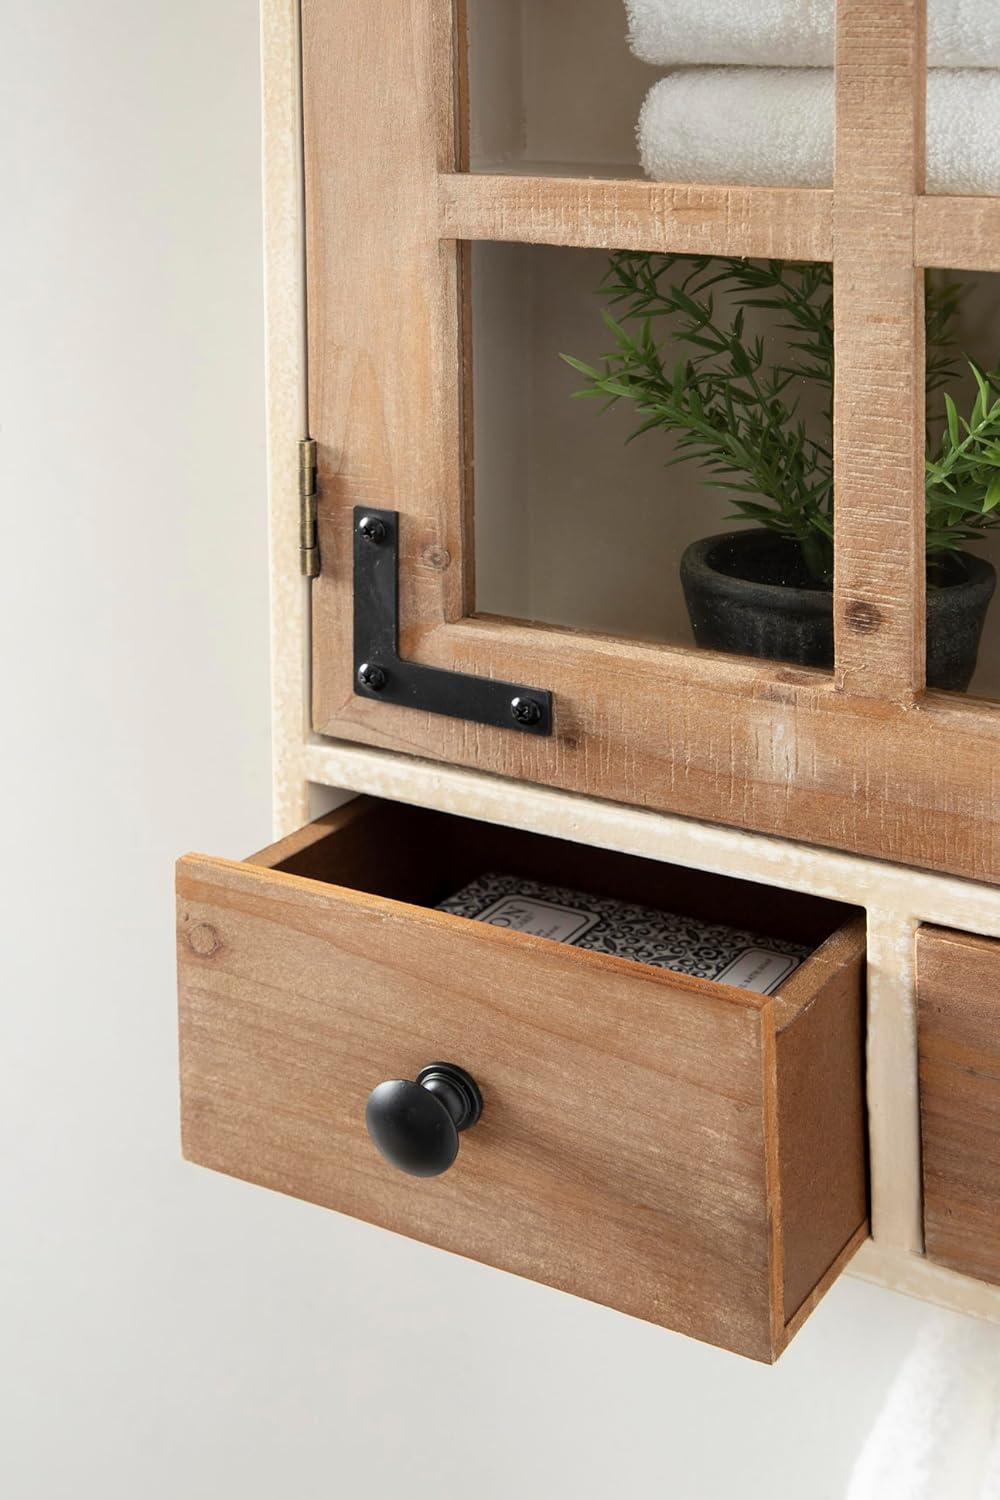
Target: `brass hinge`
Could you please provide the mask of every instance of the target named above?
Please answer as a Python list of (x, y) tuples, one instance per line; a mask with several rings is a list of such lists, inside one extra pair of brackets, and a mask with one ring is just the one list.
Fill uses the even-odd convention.
[(317, 471), (316, 444), (314, 440), (307, 438), (299, 442), (300, 549), (300, 571), (305, 577), (314, 578), (320, 574), (320, 557), (318, 543), (317, 510)]

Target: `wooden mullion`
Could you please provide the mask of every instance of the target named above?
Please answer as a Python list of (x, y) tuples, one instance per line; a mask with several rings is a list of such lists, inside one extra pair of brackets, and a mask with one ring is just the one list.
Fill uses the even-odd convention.
[(836, 520), (834, 603), (836, 682), (843, 691), (905, 703), (923, 689), (925, 666), (924, 388), (925, 384), (923, 277), (914, 264), (914, 205), (923, 185), (925, 62), (926, 54), (924, 0), (837, 0), (836, 157), (833, 212), (835, 364), (834, 437)]
[(924, 267), (987, 272), (1000, 271), (1000, 198), (935, 196), (918, 197), (915, 206), (915, 257), (917, 264)]
[(829, 260), (832, 252), (832, 193), (828, 190), (660, 184), (651, 182), (476, 173), (443, 173), (438, 180), (439, 232), (444, 239), (504, 241), (586, 248), (625, 249), (804, 260)]

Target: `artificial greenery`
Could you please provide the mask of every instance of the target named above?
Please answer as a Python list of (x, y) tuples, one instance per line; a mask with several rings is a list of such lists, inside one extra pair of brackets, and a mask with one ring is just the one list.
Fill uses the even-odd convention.
[[(799, 544), (809, 576), (820, 585), (830, 582), (833, 559), (833, 469), (831, 440), (834, 360), (832, 271), (828, 265), (622, 252), (613, 255), (600, 292), (617, 314), (603, 313), (616, 345), (598, 368), (567, 355), (562, 357), (586, 378), (578, 396), (633, 402), (641, 421), (629, 440), (657, 428), (677, 434), (675, 462), (697, 461), (715, 477), (709, 483), (734, 494), (735, 518), (749, 519)], [(961, 288), (927, 283), (927, 387), (930, 406), (939, 392), (945, 404), (941, 422), (929, 419), (926, 470), (928, 559), (940, 558), (1000, 523), (1000, 379), (971, 367), (977, 386), (977, 398), (966, 420), (943, 388), (958, 378), (960, 367), (952, 345)], [(787, 336), (777, 353), (747, 327), (747, 311), (769, 308)], [(801, 398), (811, 389), (817, 414), (800, 416)], [(668, 339), (679, 347), (668, 369)]]

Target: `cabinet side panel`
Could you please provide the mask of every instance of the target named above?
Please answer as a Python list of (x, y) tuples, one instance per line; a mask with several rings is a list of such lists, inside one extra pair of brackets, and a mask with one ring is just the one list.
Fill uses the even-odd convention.
[(925, 926), (917, 935), (917, 978), (921, 1124), (926, 1254), (934, 1261), (987, 1282), (1000, 1283), (1000, 942)]

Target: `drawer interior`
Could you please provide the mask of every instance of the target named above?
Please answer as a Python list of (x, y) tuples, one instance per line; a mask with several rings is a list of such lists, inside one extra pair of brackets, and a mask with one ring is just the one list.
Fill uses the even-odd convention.
[(597, 898), (610, 898), (701, 921), (726, 924), (764, 938), (782, 939), (816, 949), (854, 914), (852, 908), (813, 896), (403, 804), (362, 797), (253, 856), (249, 862), (319, 881), (430, 909), (485, 873), (515, 876), (544, 885), (568, 888)]

